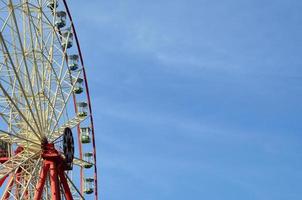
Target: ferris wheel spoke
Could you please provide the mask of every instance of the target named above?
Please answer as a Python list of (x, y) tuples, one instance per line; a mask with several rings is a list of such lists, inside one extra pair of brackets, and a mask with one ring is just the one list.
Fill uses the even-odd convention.
[[(27, 110), (24, 105), (14, 98), (10, 97), (13, 101), (15, 101), (16, 106), (18, 106), (19, 111), (15, 109), (15, 108), (11, 103), (9, 98), (7, 97), (6, 96), (4, 101), (1, 101), (0, 106), (2, 109), (0, 112), (0, 116), (3, 120), (8, 126), (9, 129), (16, 134), (18, 133), (16, 132), (15, 132), (13, 128), (21, 129), (25, 129), (28, 124), (28, 121), (24, 120), (20, 115), (20, 111), (23, 115)], [(0, 82), (0, 86), (1, 88), (1, 84)]]
[(8, 15), (5, 20), (4, 18), (3, 20), (0, 16), (0, 21), (4, 23), (3, 24), (1, 28), (1, 32), (7, 27), (8, 27), (13, 30), (13, 28), (8, 24), (8, 20), (10, 19), (12, 13), (10, 11)]
[[(19, 124), (20, 126), (20, 122), (18, 125), (12, 123), (13, 121), (18, 119), (18, 111), (11, 105), (10, 100), (8, 100), (7, 96), (4, 96), (0, 98), (0, 104), (4, 106), (1, 107), (6, 107), (10, 109), (11, 110), (7, 113), (5, 113), (5, 109), (3, 109), (0, 113), (1, 117), (3, 118), (4, 122), (6, 122), (10, 128), (11, 130), (11, 126), (16, 126), (17, 128)], [(11, 100), (12, 98), (17, 106), (18, 106), (20, 111), (22, 112), (22, 110), (27, 111), (26, 106), (22, 103), (21, 103), (17, 97), (21, 95), (17, 92), (20, 91), (17, 85), (16, 84), (16, 79), (12, 80), (12, 78), (10, 78), (10, 82), (12, 86), (11, 93)], [(8, 84), (9, 83), (5, 82), (4, 83)], [(3, 81), (1, 82), (3, 83)], [(18, 70), (19, 72), (19, 69)]]
[[(1, 72), (0, 76), (2, 77), (1, 79), (2, 83), (5, 83), (11, 90), (12, 96), (14, 97), (19, 95), (15, 93), (17, 93), (22, 90), (20, 89), (16, 83), (16, 77), (14, 74), (14, 68), (13, 70), (10, 66), (7, 56), (5, 56), (4, 61), (5, 62), (4, 65), (6, 66), (6, 70), (1, 67), (0, 73)], [(17, 72), (20, 76), (24, 74), (23, 73), (21, 70), (22, 61), (17, 67)], [(2, 45), (1, 44), (2, 52), (5, 52), (4, 46)], [(9, 79), (8, 81), (6, 80), (5, 79), (5, 78)], [(14, 47), (14, 53), (16, 49)], [(16, 100), (18, 101), (17, 97)], [(16, 59), (17, 61), (17, 58)], [(18, 61), (17, 62), (18, 64)]]
[[(12, 8), (12, 16), (16, 30), (17, 34), (17, 39), (18, 39), (21, 50), (23, 57), (25, 69), (28, 81), (28, 83), (33, 100), (34, 104), (34, 107), (36, 111), (36, 115), (38, 119), (38, 123), (33, 112), (31, 111), (32, 112), (32, 116), (34, 120), (36, 125), (39, 132), (42, 133), (41, 129), (42, 127), (40, 116), (38, 110), (37, 104), (34, 92), (33, 87), (30, 80), (31, 80), (30, 74), (29, 71), (29, 67), (26, 58), (24, 45), (22, 41), (20, 32), (17, 21), (14, 8), (13, 10)], [(29, 101), (26, 96), (25, 98), (28, 105), (29, 107)], [(9, 0), (10, 4), (13, 5), (12, 0)], [(22, 89), (21, 85), (20, 86)]]
[(9, 100), (11, 103), (15, 108), (23, 119), (27, 124), (29, 127), (38, 138), (40, 138), (40, 136), (32, 126), (31, 124), (18, 107), (15, 102), (10, 96), (4, 88), (0, 82), (0, 88), (4, 94)]
[(39, 150), (41, 145), (41, 143), (40, 145), (36, 139), (36, 141), (30, 138), (25, 138), (25, 137), (21, 135), (17, 135), (11, 134), (7, 132), (3, 131), (1, 131), (0, 136), (0, 140), (7, 143), (7, 144), (16, 145), (20, 146), (21, 147), (33, 150)]
[[(64, 77), (62, 77), (62, 68), (60, 71), (59, 80), (60, 80), (57, 84), (57, 86), (54, 98), (52, 100), (52, 104), (55, 106), (60, 106), (59, 111), (60, 109), (61, 107), (63, 111), (64, 109), (66, 105), (67, 103), (67, 101), (66, 100), (70, 98), (68, 97), (72, 94), (63, 95), (67, 93), (64, 92), (63, 85)], [(54, 112), (55, 110), (53, 109), (47, 118), (48, 119), (52, 119), (54, 114), (55, 114)], [(62, 115), (62, 111), (58, 113), (59, 118), (57, 119), (60, 119), (61, 115)], [(49, 123), (48, 127), (48, 131), (51, 128)], [(56, 122), (55, 126), (56, 128), (57, 124), (59, 121)], [(61, 67), (63, 68), (63, 63)]]
[[(17, 82), (14, 69), (13, 70), (14, 65), (10, 66), (7, 56), (6, 56), (4, 60), (5, 61), (4, 66), (5, 64), (6, 69), (1, 68), (1, 72), (2, 76), (6, 78), (8, 77), (10, 82), (11, 87), (13, 87), (13, 89), (19, 89), (17, 90), (21, 91), (21, 88), (15, 83)], [(25, 75), (21, 69), (22, 64), (23, 66), (23, 61), (19, 62), (17, 56), (16, 50), (14, 47), (14, 54), (16, 61), (17, 65), (16, 66), (16, 70), (19, 76), (24, 77), (25, 77)], [(2, 48), (2, 52), (6, 52), (2, 44), (1, 46)]]
[(56, 130), (50, 133), (50, 135), (48, 137), (51, 142), (54, 142), (55, 141), (63, 135), (63, 133), (64, 129), (68, 127), (68, 128), (72, 128), (71, 129), (75, 127), (87, 118), (87, 116), (85, 117), (79, 117), (77, 116), (75, 117), (64, 124)]
[[(42, 22), (43, 23), (48, 25), (48, 29), (54, 29), (55, 27), (46, 17), (44, 18), (40, 18), (36, 16), (32, 15), (29, 17), (33, 18), (31, 19), (37, 21), (41, 20)], [(26, 4), (28, 5), (28, 6), (36, 8), (35, 10), (37, 10), (37, 11), (41, 9), (37, 7), (32, 4), (28, 3), (28, 0)], [(29, 14), (24, 11), (24, 9), (20, 9), (21, 12), (24, 12), (27, 14)], [(30, 9), (29, 12), (32, 12)], [(47, 20), (42, 20), (45, 19)]]
[[(49, 81), (49, 85), (46, 87), (48, 90), (48, 95), (47, 97), (50, 102), (48, 108), (46, 112), (46, 119), (51, 119), (58, 113), (54, 112), (57, 110), (58, 99), (60, 102), (60, 100), (65, 103), (64, 98), (64, 92), (63, 90), (61, 76), (60, 78), (53, 66), (51, 64), (51, 69), (53, 72), (54, 77), (57, 84), (56, 92), (51, 89), (51, 81)], [(49, 129), (50, 123), (49, 123), (47, 127), (47, 129)], [(54, 107), (50, 110), (50, 106)], [(53, 97), (54, 98), (50, 99), (52, 95)], [(51, 77), (48, 78), (51, 79)], [(61, 97), (63, 98), (60, 98)]]
[[(14, 134), (18, 134), (19, 131), (23, 129), (27, 129), (27, 122), (25, 122), (21, 116), (20, 116), (18, 111), (14, 109), (13, 105), (12, 108), (9, 101), (7, 105), (11, 108), (10, 109), (7, 113), (4, 109), (0, 112), (0, 116), (3, 120), (3, 122), (7, 124), (8, 131), (14, 133)], [(21, 108), (20, 108), (21, 111), (25, 109)]]
[[(51, 67), (53, 69), (51, 62), (43, 52), (43, 47), (40, 46), (42, 45), (38, 43), (40, 42), (37, 42), (38, 46), (42, 47), (41, 48), (41, 54), (43, 55), (42, 57), (43, 59), (47, 58), (46, 59), (49, 63), (49, 64)], [(33, 20), (30, 20), (32, 23), (35, 30), (34, 33), (35, 31), (35, 36), (38, 38), (39, 37), (37, 33), (37, 27), (33, 22)], [(56, 70), (53, 70), (55, 75), (58, 82), (61, 81), (57, 78), (59, 77), (56, 75)], [(28, 11), (28, 15), (32, 18), (32, 14), (31, 16), (30, 11)], [(43, 41), (42, 44), (43, 45), (46, 47), (47, 45), (43, 43), (45, 41), (41, 40)], [(40, 28), (40, 33), (43, 29), (44, 28)], [(50, 38), (49, 36), (52, 34), (50, 33), (48, 37), (48, 38)], [(45, 119), (47, 117), (41, 117)], [(43, 66), (44, 68), (44, 65)], [(43, 82), (44, 84), (44, 81)]]
[[(54, 75), (57, 82), (59, 82), (59, 79), (57, 73), (52, 64), (57, 62), (55, 58), (54, 60), (54, 54), (55, 40), (57, 37), (57, 35), (56, 34), (52, 32), (51, 37), (50, 43), (51, 49), (50, 47), (48, 52), (49, 58), (49, 60), (51, 60), (54, 62), (50, 62), (50, 71), (54, 73), (49, 73), (49, 80), (47, 84), (47, 88), (49, 88), (49, 92), (48, 94), (50, 98), (50, 94), (52, 86), (52, 80), (51, 82), (52, 75)], [(45, 113), (45, 118), (48, 119), (49, 119), (50, 110), (49, 104)], [(52, 22), (52, 24), (54, 24), (56, 19), (56, 16), (54, 15)], [(44, 12), (43, 14), (46, 19), (48, 19), (47, 16), (46, 17)], [(56, 7), (55, 5), (54, 12), (55, 13), (56, 13)], [(49, 123), (47, 126), (47, 130), (50, 125)], [(53, 110), (52, 112), (54, 112)], [(50, 121), (52, 121), (51, 119)]]
[(1, 0), (2, 3), (6, 6), (8, 6), (7, 1)]
[[(79, 72), (75, 79), (73, 75), (72, 77), (71, 75), (71, 79), (74, 79), (72, 82), (74, 82), (70, 85), (68, 81), (62, 80), (67, 84), (66, 89), (67, 87), (69, 91), (62, 94), (63, 96), (65, 93), (65, 98), (61, 99), (62, 103), (62, 105), (61, 109), (58, 114), (58, 118), (55, 123), (53, 129), (50, 133), (49, 135), (51, 136), (53, 133), (56, 127), (58, 126), (59, 122), (60, 119), (66, 108), (68, 102), (70, 98), (73, 93), (74, 89), (76, 85), (76, 81), (79, 78), (80, 74)], [(75, 123), (77, 123), (76, 125), (78, 124), (78, 120), (79, 122), (84, 121), (80, 119), (81, 117), (79, 119), (75, 120), (74, 119), (70, 121), (71, 125)], [(69, 123), (68, 121), (67, 124)], [(72, 127), (74, 127), (73, 125)], [(52, 118), (51, 119), (52, 121)]]
[[(51, 61), (48, 59), (48, 55), (44, 55), (46, 51), (47, 52), (48, 52), (47, 48), (47, 44), (50, 39), (53, 32), (51, 31), (50, 30), (48, 34), (46, 33), (48, 32), (44, 31), (44, 24), (42, 21), (43, 17), (42, 12), (43, 14), (42, 9), (40, 9), (39, 15), (38, 17), (39, 29), (37, 27), (35, 30), (36, 37), (40, 39), (37, 39), (37, 44), (39, 44), (41, 60), (42, 62), (42, 81), (41, 79), (42, 85), (40, 86), (44, 89), (46, 85), (46, 74), (47, 70), (46, 66), (47, 66), (51, 65)], [(43, 110), (44, 128), (48, 127), (47, 126), (47, 121), (45, 113), (46, 107), (46, 103), (44, 100), (43, 105)], [(39, 7), (42, 8), (42, 1), (39, 1), (37, 0)], [(47, 37), (46, 41), (44, 41), (44, 35), (47, 35)], [(39, 31), (40, 31), (40, 38), (36, 36), (39, 35)]]
[[(73, 162), (73, 164), (79, 167), (85, 168), (85, 166), (92, 166), (90, 167), (94, 166), (94, 164), (90, 162), (84, 160), (76, 157), (74, 157)], [(64, 159), (65, 157), (63, 152), (60, 152), (63, 157)]]
[[(58, 103), (60, 107), (55, 109), (52, 109), (52, 112), (48, 118), (50, 119), (50, 122), (54, 121), (53, 120), (53, 117), (56, 116), (55, 119), (55, 123), (53, 127), (53, 130), (58, 126), (60, 118), (64, 112), (64, 109), (66, 112), (66, 107), (75, 87), (76, 83), (77, 82), (73, 81), (75, 83), (71, 84), (64, 78), (62, 81), (61, 85), (63, 86), (62, 91), (60, 95), (62, 97), (58, 98), (58, 97), (56, 98), (55, 107)], [(80, 74), (80, 72), (76, 78), (72, 77), (70, 77), (76, 81), (79, 76)], [(51, 126), (50, 128), (51, 123), (49, 123), (48, 127), (48, 131), (51, 128)], [(54, 131), (50, 131), (50, 134), (52, 134), (52, 132)], [(64, 87), (64, 91), (63, 89)], [(50, 105), (52, 105), (51, 103)], [(61, 110), (58, 110), (59, 109)]]
[[(13, 81), (9, 81), (5, 79), (2, 77), (0, 77), (0, 81), (3, 83), (7, 84), (7, 85), (9, 84), (13, 85), (12, 82)], [(18, 87), (16, 87), (16, 89), (21, 89)]]
[[(25, 2), (27, 2), (28, 20), (28, 28), (30, 35), (30, 39), (32, 47), (33, 61), (34, 65), (33, 70), (35, 73), (34, 73), (36, 76), (36, 80), (37, 90), (40, 91), (41, 91), (40, 86), (42, 85), (41, 82), (41, 78), (40, 73), (38, 69), (38, 65), (36, 49), (34, 44), (34, 40), (38, 41), (39, 36), (38, 36), (36, 28), (34, 22), (33, 24), (32, 14), (29, 8), (28, 1)], [(38, 95), (39, 109), (36, 109), (41, 111), (36, 114), (42, 119), (40, 119), (42, 124), (41, 123), (41, 128), (43, 128), (45, 126), (44, 121), (43, 111), (41, 101), (41, 97), (42, 96)], [(32, 26), (34, 27), (34, 31), (32, 30)], [(35, 37), (34, 35), (35, 32)]]
[[(37, 63), (34, 61), (36, 61), (35, 50), (34, 50), (35, 48), (32, 42), (31, 45), (32, 53), (34, 58), (33, 67), (34, 65), (33, 69), (37, 69)], [(40, 91), (39, 86), (41, 85), (37, 82), (41, 79), (37, 70), (33, 71), (35, 72), (33, 77), (37, 76), (36, 77), (36, 80), (37, 84), (36, 84), (38, 88), (38, 91)], [(37, 105), (36, 100), (37, 102), (35, 95), (32, 95), (33, 100), (32, 102), (32, 106), (36, 108), (36, 110), (38, 110), (40, 111), (40, 114), (42, 111), (40, 110), (42, 110), (40, 106), (39, 109), (38, 109), (37, 108), (36, 103)], [(39, 119), (39, 112), (37, 112), (39, 123), (41, 120)], [(39, 103), (40, 105), (40, 96), (38, 92)], [(30, 41), (33, 42), (33, 38), (32, 36)], [(32, 29), (31, 28), (31, 26), (27, 26), (29, 27), (28, 30)], [(28, 73), (24, 76), (27, 77), (28, 77)], [(26, 29), (25, 23), (24, 25), (24, 29)], [(21, 56), (24, 55), (23, 50)], [(25, 8), (25, 3), (24, 6), (21, 8)], [(24, 14), (23, 17), (25, 20)], [(21, 45), (22, 48), (22, 43), (20, 43)], [(23, 59), (22, 59), (22, 60), (26, 61)], [(31, 60), (28, 61), (31, 62)], [(24, 49), (23, 47), (22, 49)], [(24, 56), (23, 57), (24, 59)]]
[[(28, 110), (25, 107), (27, 106), (21, 102), (21, 101), (16, 98), (16, 96), (20, 93), (12, 91), (10, 93), (12, 94), (9, 94), (9, 91), (6, 90), (7, 94), (9, 95), (11, 99), (13, 99), (17, 106), (18, 105), (19, 105), (19, 109), (22, 110)], [(9, 102), (8, 96), (4, 96), (0, 95), (1, 99), (4, 99), (4, 101), (0, 103), (4, 103), (0, 106), (3, 108), (6, 108), (4, 109), (0, 112), (1, 113), (5, 114), (5, 112), (4, 111), (8, 109), (13, 109), (12, 112), (16, 111), (12, 105), (10, 105), (10, 100)], [(4, 89), (4, 87), (3, 82), (0, 82), (0, 83)], [(8, 89), (10, 89), (9, 87)]]
[(46, 96), (45, 97), (47, 101), (48, 105), (47, 111), (49, 112), (50, 109), (52, 109), (54, 113), (54, 115), (52, 119), (48, 118), (50, 117), (45, 116), (45, 117), (48, 121), (47, 128), (49, 125), (49, 123), (54, 123), (58, 120), (59, 120), (56, 113), (60, 112), (59, 111), (49, 98), (50, 97)]
[[(4, 113), (0, 113), (0, 117), (4, 120), (2, 121), (7, 124), (9, 131), (13, 133), (14, 134), (18, 134), (18, 132), (19, 128), (17, 124), (15, 124), (15, 121), (17, 117), (16, 115), (14, 119), (13, 117), (3, 114)], [(18, 130), (15, 130), (16, 129)]]
[(24, 146), (25, 142), (26, 144), (30, 143), (31, 145), (35, 145), (39, 146), (42, 145), (36, 142), (31, 139), (28, 139), (22, 136), (10, 133), (6, 131), (0, 130), (0, 140), (6, 142), (10, 144), (14, 144), (14, 143), (19, 145), (20, 146)]
[[(57, 88), (56, 89), (57, 92), (56, 93), (62, 88), (61, 83), (61, 82), (64, 78), (63, 72), (64, 66), (65, 62), (66, 64), (67, 49), (67, 45), (64, 46), (66, 47), (64, 47), (62, 52), (61, 52), (60, 56), (62, 56), (61, 62), (60, 64), (58, 63), (59, 72)], [(70, 36), (70, 32), (69, 30), (66, 40), (68, 41)], [(60, 47), (56, 47), (57, 50), (61, 51), (62, 47), (60, 43)], [(69, 70), (65, 70), (65, 75), (68, 71), (69, 74)], [(53, 46), (57, 46), (54, 44), (53, 42)], [(55, 96), (55, 100), (56, 102), (56, 98)], [(57, 61), (55, 60), (54, 60), (55, 62)]]
[(89, 165), (90, 167), (90, 165), (93, 166), (94, 164), (90, 162), (88, 162), (82, 159), (74, 157), (73, 164), (83, 168), (86, 168), (84, 167)]
[[(28, 108), (28, 109), (30, 112), (34, 121), (35, 121), (35, 124), (39, 132), (40, 130), (40, 129), (37, 122), (34, 114), (28, 99), (27, 96), (26, 92), (25, 92), (20, 79), (13, 62), (8, 50), (5, 42), (4, 41), (2, 33), (0, 31), (0, 40), (4, 47), (11, 63), (13, 65), (12, 69), (13, 68), (15, 75), (17, 79), (22, 92), (24, 96), (24, 98), (27, 104)], [(40, 138), (40, 135), (38, 134), (37, 133), (31, 125), (27, 120), (23, 114), (19, 109), (18, 107), (12, 99), (8, 94), (8, 93), (0, 83), (0, 87), (4, 94), (10, 101), (18, 111), (24, 120), (27, 121), (27, 122), (29, 126), (36, 135), (36, 136)]]

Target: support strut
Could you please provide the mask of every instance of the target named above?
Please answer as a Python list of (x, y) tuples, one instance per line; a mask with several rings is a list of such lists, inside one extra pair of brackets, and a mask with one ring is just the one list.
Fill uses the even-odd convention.
[(73, 200), (73, 199), (64, 171), (66, 168), (66, 163), (65, 161), (59, 153), (55, 149), (53, 144), (45, 144), (43, 151), (42, 158), (44, 159), (43, 162), (43, 166), (40, 173), (40, 180), (37, 184), (36, 187), (36, 191), (34, 196), (34, 200), (38, 200), (42, 199), (44, 190), (45, 183), (48, 176), (50, 177), (51, 195), (52, 200), (61, 200), (61, 192), (60, 187), (61, 185), (64, 189), (64, 195), (66, 200)]
[(65, 173), (62, 171), (60, 171), (59, 174), (62, 185), (64, 189), (65, 199), (68, 200), (73, 200), (73, 198), (68, 184), (67, 180), (65, 176)]
[(54, 162), (50, 162), (50, 179), (51, 191), (51, 195), (53, 200), (61, 200), (60, 191), (58, 176), (58, 170), (56, 164)]
[(42, 199), (43, 191), (44, 186), (46, 181), (47, 176), (50, 166), (44, 163), (43, 162), (43, 166), (40, 173), (40, 181), (37, 183), (36, 190), (34, 198), (34, 200), (38, 200)]

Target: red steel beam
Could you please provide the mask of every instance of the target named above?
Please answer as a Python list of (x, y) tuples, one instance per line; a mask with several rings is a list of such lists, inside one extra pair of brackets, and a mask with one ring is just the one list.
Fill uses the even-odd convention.
[(42, 199), (44, 185), (45, 185), (46, 180), (49, 168), (50, 168), (50, 165), (44, 163), (40, 173), (40, 181), (37, 183), (36, 190), (34, 197), (34, 200), (38, 200)]
[(49, 162), (50, 168), (50, 180), (51, 190), (52, 200), (61, 200), (60, 191), (57, 169), (57, 168), (56, 164), (52, 161)]
[(68, 183), (64, 173), (64, 171), (60, 170), (59, 169), (59, 174), (61, 183), (64, 189), (64, 193), (66, 200), (73, 200), (73, 199)]

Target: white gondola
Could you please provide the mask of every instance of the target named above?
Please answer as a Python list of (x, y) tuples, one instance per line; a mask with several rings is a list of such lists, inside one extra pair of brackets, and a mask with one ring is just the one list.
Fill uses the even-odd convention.
[(91, 130), (90, 127), (82, 127), (81, 130), (81, 141), (83, 144), (87, 144), (91, 142), (90, 134)]
[(83, 79), (82, 78), (78, 78), (76, 81), (75, 85), (74, 90), (73, 90), (75, 94), (81, 94), (83, 91)]
[(77, 70), (78, 69), (79, 57), (78, 55), (69, 55), (68, 58), (68, 65), (70, 70), (73, 71)]
[(84, 181), (84, 193), (87, 194), (92, 194), (94, 191), (94, 179), (92, 178), (85, 178)]
[(62, 11), (58, 11), (60, 12), (56, 12), (56, 19), (55, 24), (59, 29), (64, 27), (66, 24), (66, 12)]
[(65, 48), (71, 48), (73, 44), (73, 33), (69, 32), (71, 31), (65, 31), (67, 32), (63, 32), (62, 35), (62, 46)]
[(88, 163), (84, 164), (84, 168), (89, 169), (93, 166), (92, 162), (93, 164), (93, 155), (95, 155), (91, 152), (88, 152), (84, 154), (84, 160)]
[(85, 102), (80, 102), (77, 104), (78, 112), (78, 116), (81, 117), (86, 117), (88, 113), (88, 104)]

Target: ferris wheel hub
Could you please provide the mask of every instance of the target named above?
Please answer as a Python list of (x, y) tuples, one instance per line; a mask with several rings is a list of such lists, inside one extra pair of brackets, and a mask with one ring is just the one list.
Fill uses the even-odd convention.
[(43, 149), (48, 143), (48, 139), (45, 137), (44, 136), (41, 140), (41, 148)]
[(61, 157), (59, 153), (55, 148), (54, 144), (50, 143), (47, 144), (42, 146), (42, 157), (44, 160), (55, 159), (60, 159), (60, 157)]
[(60, 170), (66, 171), (69, 170), (70, 167), (69, 164), (63, 156), (57, 151), (54, 144), (53, 143), (49, 143), (45, 145), (44, 145), (42, 150), (42, 154), (41, 156), (44, 160), (46, 162), (52, 162), (57, 163)]

